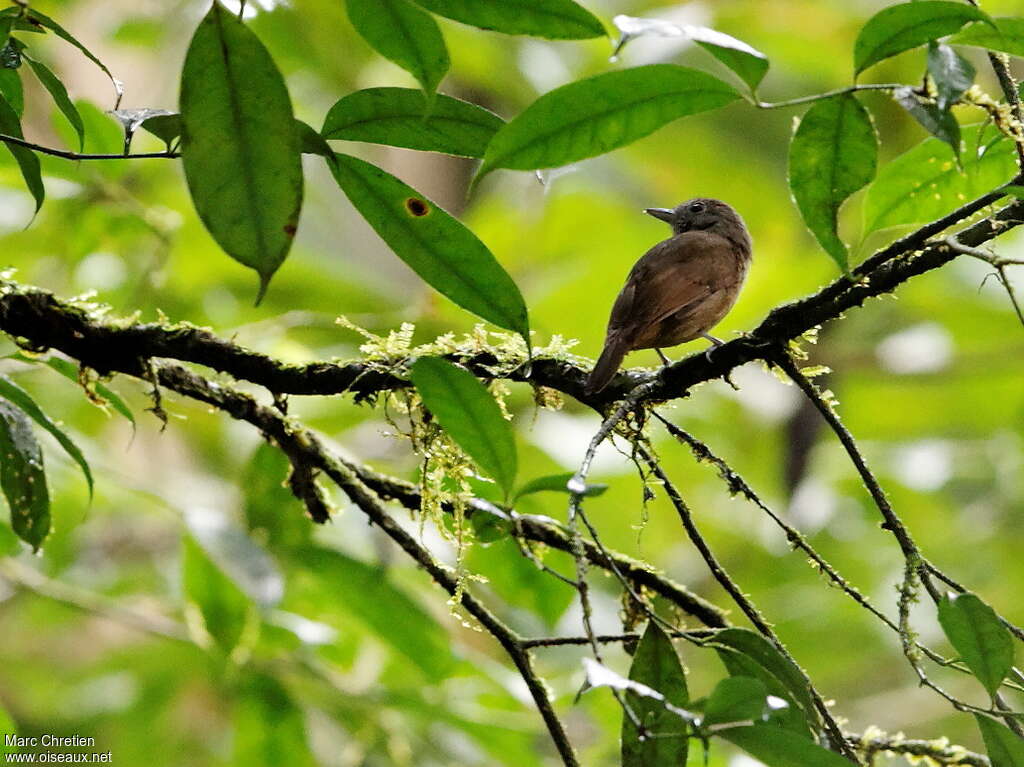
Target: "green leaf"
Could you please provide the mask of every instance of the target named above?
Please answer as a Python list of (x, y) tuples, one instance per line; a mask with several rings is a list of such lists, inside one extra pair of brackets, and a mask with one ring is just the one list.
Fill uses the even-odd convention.
[(59, 24), (33, 7), (26, 10), (25, 20), (34, 26), (41, 27), (51, 30), (56, 35), (72, 45), (104, 72), (110, 80), (118, 96), (118, 102), (123, 91), (123, 85), (99, 59), (85, 46)]
[[(571, 472), (540, 477), (530, 481), (521, 486), (516, 492), (513, 500), (532, 494), (545, 491), (552, 491), (570, 494), (567, 484), (575, 475)], [(598, 483), (587, 484), (582, 497), (595, 497), (604, 493), (608, 489), (608, 484)]]
[(300, 120), (296, 119), (294, 123), (299, 136), (300, 145), (302, 154), (312, 154), (321, 156), (333, 162), (334, 152), (325, 139), (310, 125)]
[(803, 674), (798, 667), (763, 636), (749, 629), (743, 628), (730, 628), (717, 632), (708, 643), (711, 647), (737, 651), (770, 674), (782, 684), (786, 691), (786, 697), (796, 702), (809, 722), (817, 723), (816, 710)]
[(969, 26), (958, 34), (950, 38), (947, 42), (952, 44), (973, 46), (1003, 52), (1020, 57), (1024, 57), (1024, 18), (1018, 17), (999, 17), (994, 20), (994, 29), (992, 24), (975, 23)]
[(410, 377), (424, 404), (455, 443), (488, 475), (497, 481), (507, 497), (513, 488), (517, 467), (517, 456), (512, 428), (503, 416), (497, 403), (486, 388), (473, 374), (440, 358), (423, 356), (410, 367)]
[(490, 139), (506, 124), (499, 116), (474, 104), (438, 94), (428, 110), (426, 99), (420, 91), (398, 88), (372, 88), (349, 94), (334, 104), (327, 114), (321, 134), (324, 138), (366, 142), (468, 157), (483, 157)]
[[(130, 422), (134, 431), (135, 420), (131, 410), (120, 396), (100, 382), (91, 382), (90, 387), (95, 389), (95, 392), (89, 392), (89, 399), (101, 407), (109, 403), (113, 409)], [(66, 378), (81, 385), (78, 366), (64, 359), (57, 357), (38, 358), (18, 352), (8, 357), (26, 363), (43, 363)], [(98, 399), (95, 395), (99, 395)]]
[(522, 334), (529, 344), (529, 330), (526, 305), (517, 286), (483, 243), (463, 224), (406, 184), (374, 165), (347, 155), (337, 154), (329, 164), (339, 185), (357, 209), (395, 253), (430, 285), (461, 307), (498, 326)]
[(957, 167), (947, 145), (934, 138), (928, 138), (884, 166), (866, 193), (864, 208), (865, 234), (887, 227), (936, 220), (968, 201), (996, 188), (1013, 177), (1016, 171), (1014, 150), (1011, 142), (1007, 141), (993, 128), (989, 127), (979, 134), (979, 126), (962, 127), (963, 146), (962, 153), (963, 173)]
[(934, 136), (950, 146), (959, 162), (961, 141), (961, 135), (959, 123), (949, 110), (940, 109), (936, 104), (920, 99), (910, 87), (901, 87), (894, 91), (893, 96), (897, 103), (902, 107), (923, 127)]
[(36, 76), (50, 94), (58, 108), (64, 115), (75, 131), (79, 138), (79, 152), (84, 148), (85, 129), (81, 116), (71, 100), (65, 87), (52, 71), (39, 61), (25, 55), (25, 59), (29, 64)]
[(186, 601), (197, 608), (202, 618), (205, 630), (227, 654), (239, 644), (253, 618), (253, 606), (241, 589), (216, 566), (201, 546), (188, 534), (183, 539), (183, 562), (182, 566), (183, 590)]
[(272, 550), (288, 550), (309, 544), (312, 532), (312, 526), (301, 505), (288, 489), (286, 485), (290, 469), (289, 461), (280, 450), (262, 442), (250, 459), (242, 476), (241, 487), (244, 493), (243, 511), (247, 525), (253, 536), (262, 541)]
[(307, 729), (305, 717), (301, 709), (278, 680), (266, 673), (248, 671), (238, 687), (233, 708), (233, 759), (231, 764), (241, 767), (315, 767), (318, 763), (311, 752), (306, 733)]
[(769, 709), (767, 702), (768, 691), (761, 679), (745, 676), (731, 676), (719, 682), (705, 703), (703, 722), (705, 726), (718, 724), (749, 721), (757, 723), (765, 719)]
[(718, 108), (739, 98), (739, 94), (729, 85), (706, 73), (670, 64), (655, 64), (602, 74), (565, 85), (542, 96), (497, 133), (489, 144), (477, 180), (496, 168), (528, 170), (560, 166), (608, 152), (644, 137), (680, 117)]
[(1014, 659), (1013, 639), (1009, 631), (1002, 623), (993, 609), (974, 594), (965, 593), (946, 595), (938, 605), (938, 618), (945, 634), (962, 660), (993, 697), (1013, 665)]
[(93, 478), (88, 464), (82, 452), (64, 430), (50, 419), (41, 409), (28, 393), (7, 376), (0, 374), (0, 397), (4, 398), (19, 408), (40, 426), (51, 434), (58, 442), (65, 451), (80, 467), (87, 482), (90, 500), (93, 495)]
[(1006, 727), (985, 715), (975, 714), (975, 718), (982, 735), (992, 767), (1024, 767), (1024, 742), (1021, 738)]
[(486, 30), (491, 30), (514, 35), (528, 35), (550, 39), (585, 39), (604, 36), (606, 32), (601, 22), (587, 10), (571, 0), (517, 0), (513, 3), (503, 0), (414, 0), (418, 5), (441, 16)]
[(873, 124), (867, 111), (851, 93), (816, 102), (808, 111), (798, 125), (791, 142), (789, 154), (789, 185), (802, 217), (813, 235), (845, 273), (849, 270), (847, 247), (837, 234), (837, 218), (840, 207), (849, 196), (870, 182), (875, 175), (878, 143)]
[(16, 114), (19, 119), (22, 117), (24, 109), (24, 102), (23, 85), (19, 74), (16, 70), (4, 68), (0, 68), (0, 99), (6, 100)]
[[(784, 701), (787, 705), (772, 712), (772, 717), (780, 725), (805, 738), (813, 738), (812, 726), (801, 705), (783, 682), (773, 673), (746, 654), (722, 646), (714, 648), (731, 676), (756, 678), (764, 685), (768, 693)], [(810, 720), (816, 722), (816, 716)]]
[(260, 39), (217, 2), (201, 22), (187, 51), (181, 79), (182, 160), (188, 185), (199, 216), (219, 245), (235, 260), (256, 270), (261, 278), (257, 304), (266, 292), (271, 277), (287, 256), (293, 242), (302, 202), (303, 184), (300, 143), (285, 82)]
[[(940, 110), (948, 110), (973, 83), (976, 72), (972, 64), (961, 56), (950, 46), (939, 43), (930, 43), (928, 50), (928, 71), (936, 85), (937, 93), (937, 105)], [(983, 27), (987, 29), (986, 25), (978, 25)]]
[[(40, 162), (35, 153), (28, 148), (4, 142), (4, 146), (11, 152), (20, 168), (21, 174), (29, 190), (36, 202), (35, 211), (39, 210), (45, 198), (45, 190), (41, 176)], [(4, 97), (0, 94), (0, 133), (19, 138), (23, 138), (20, 120), (17, 113)]]
[(379, 53), (413, 75), (428, 95), (433, 94), (450, 67), (449, 55), (441, 31), (433, 17), (408, 0), (346, 0), (349, 19), (360, 35)]
[(743, 42), (728, 35), (707, 27), (686, 25), (683, 29), (687, 35), (740, 77), (754, 93), (770, 66), (766, 55)]
[(1024, 200), (1024, 186), (1010, 185), (1002, 189), (1002, 192), (1007, 195), (1015, 197), (1017, 199)]
[(850, 767), (851, 763), (837, 753), (825, 749), (811, 741), (792, 732), (769, 724), (759, 724), (753, 726), (723, 729), (714, 734), (738, 746), (769, 767), (807, 767), (811, 764), (815, 767)]
[(141, 122), (140, 127), (163, 141), (169, 151), (172, 144), (181, 134), (181, 114), (159, 114), (146, 118)]
[[(6, 709), (0, 704), (0, 732), (13, 735), (18, 732), (18, 728)], [(17, 753), (17, 747), (12, 745), (8, 746), (5, 739), (0, 741), (0, 755), (4, 755)]]
[[(621, 734), (622, 752), (622, 767), (643, 767), (651, 765), (685, 765), (688, 752), (688, 725), (683, 719), (666, 709), (664, 702), (626, 690), (625, 698), (647, 732), (661, 736), (641, 738), (640, 731), (628, 716), (624, 715)], [(685, 674), (671, 640), (652, 620), (648, 625), (636, 649), (629, 673), (629, 679), (658, 691), (668, 703), (678, 707), (687, 706), (689, 696)]]
[(49, 533), (51, 528), (50, 503), (43, 462), (43, 456), (27, 415), (22, 410), (7, 402), (0, 399), (0, 485), (6, 498), (10, 511), (11, 527), (18, 536), (37, 551)]
[(920, 0), (886, 7), (872, 17), (860, 31), (854, 47), (855, 75), (876, 63), (885, 59), (957, 31), (970, 21), (985, 21), (991, 24), (991, 19), (982, 11), (970, 5), (943, 0)]

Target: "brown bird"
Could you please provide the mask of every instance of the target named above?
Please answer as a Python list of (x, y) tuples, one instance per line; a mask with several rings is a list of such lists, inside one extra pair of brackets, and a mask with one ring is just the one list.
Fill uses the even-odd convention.
[(675, 209), (649, 208), (644, 212), (670, 224), (674, 236), (655, 245), (634, 265), (612, 309), (603, 350), (585, 385), (586, 394), (600, 393), (617, 371), (625, 355), (632, 350), (655, 348), (666, 365), (668, 361), (660, 349), (703, 337), (718, 347), (723, 342), (707, 333), (725, 316), (735, 303), (749, 267), (752, 245), (751, 238), (740, 215), (723, 201), (707, 198), (695, 198), (678, 205)]

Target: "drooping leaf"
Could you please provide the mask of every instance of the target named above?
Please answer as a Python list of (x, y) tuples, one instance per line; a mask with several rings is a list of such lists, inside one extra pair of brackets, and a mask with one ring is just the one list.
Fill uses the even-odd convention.
[(970, 5), (944, 0), (919, 0), (887, 7), (875, 14), (861, 29), (854, 47), (854, 65), (856, 74), (885, 59), (957, 31), (970, 21), (991, 21), (984, 12)]
[(1024, 767), (1024, 740), (1006, 727), (985, 715), (975, 714), (975, 718), (982, 735), (986, 750), (991, 762), (992, 767)]
[(333, 162), (334, 153), (327, 141), (308, 124), (300, 120), (296, 119), (295, 126), (298, 133), (302, 153), (319, 155)]
[(877, 137), (869, 114), (851, 93), (816, 102), (808, 111), (798, 125), (791, 142), (789, 154), (789, 186), (804, 221), (817, 240), (844, 272), (849, 270), (847, 247), (837, 234), (837, 218), (840, 207), (847, 198), (871, 181), (875, 174), (877, 158)]
[(87, 58), (103, 71), (111, 82), (117, 95), (118, 103), (123, 92), (123, 84), (116, 78), (102, 61), (64, 28), (51, 18), (32, 7), (26, 10), (24, 18), (29, 24), (51, 30), (55, 34), (76, 48)]
[(1014, 659), (1013, 639), (1008, 629), (1002, 624), (994, 610), (973, 593), (949, 594), (938, 604), (938, 618), (945, 634), (962, 660), (990, 694), (994, 696), (1013, 665)]
[(169, 151), (173, 142), (181, 136), (181, 115), (177, 113), (161, 114), (149, 116), (141, 122), (140, 127), (163, 141)]
[(55, 104), (74, 129), (79, 138), (79, 152), (84, 146), (85, 128), (78, 110), (70, 98), (64, 85), (48, 67), (25, 54), (24, 58), (28, 63), (39, 80), (50, 94)]
[(743, 42), (731, 36), (707, 27), (687, 25), (682, 28), (688, 37), (696, 42), (734, 72), (747, 84), (751, 91), (755, 91), (769, 68), (769, 62), (766, 55)]
[[(40, 162), (35, 153), (27, 148), (6, 142), (2, 142), (15, 158), (27, 187), (35, 200), (35, 211), (39, 210), (45, 198), (45, 190), (41, 176)], [(4, 97), (0, 93), (0, 133), (19, 138), (23, 138), (20, 120), (17, 113)]]
[(476, 27), (515, 35), (528, 35), (550, 39), (583, 39), (604, 36), (605, 30), (601, 22), (584, 8), (571, 0), (518, 0), (513, 4), (505, 0), (414, 0), (417, 4), (436, 14)]
[(234, 728), (232, 765), (251, 767), (315, 767), (318, 763), (311, 751), (307, 738), (307, 728), (304, 713), (278, 680), (266, 673), (249, 670), (238, 685), (232, 710)]
[(850, 762), (835, 752), (825, 749), (813, 742), (789, 731), (769, 724), (760, 724), (752, 726), (722, 729), (714, 734), (738, 746), (769, 767), (849, 767)]
[[(641, 730), (624, 714), (621, 735), (622, 767), (643, 767), (647, 765), (686, 765), (688, 750), (688, 725), (683, 719), (667, 710), (663, 702), (626, 690), (626, 700), (646, 732), (658, 736), (641, 738)], [(637, 646), (629, 672), (629, 679), (658, 691), (666, 701), (681, 708), (687, 705), (689, 697), (685, 674), (671, 639), (651, 620)]]
[(303, 195), (301, 151), (288, 92), (280, 72), (259, 39), (217, 1), (197, 28), (186, 55), (181, 82), (182, 160), (190, 192), (200, 218), (220, 246), (235, 260), (256, 270), (261, 278), (257, 302), (261, 301), (270, 280), (291, 249), (298, 221)]
[(349, 19), (360, 35), (383, 56), (412, 74), (421, 85), (425, 94), (432, 95), (450, 67), (448, 52), (440, 29), (432, 16), (408, 0), (346, 0)]
[(931, 134), (951, 147), (958, 161), (960, 156), (961, 138), (960, 126), (956, 119), (948, 109), (942, 110), (935, 104), (919, 98), (910, 87), (902, 87), (896, 89), (893, 94), (894, 99), (923, 127)]
[(23, 411), (8, 402), (0, 400), (0, 483), (10, 511), (11, 527), (18, 536), (37, 551), (49, 533), (51, 525), (50, 502), (43, 462), (43, 456), (28, 417)]
[(438, 94), (428, 109), (426, 100), (420, 91), (398, 88), (372, 88), (349, 94), (334, 104), (327, 114), (321, 134), (324, 138), (367, 142), (469, 157), (482, 157), (490, 140), (505, 123), (499, 116), (474, 104)]
[[(976, 74), (973, 65), (948, 45), (940, 43), (930, 43), (928, 51), (928, 71), (936, 85), (937, 93), (937, 104), (939, 109), (945, 111), (972, 85)], [(978, 25), (988, 29), (987, 25)]]
[(1018, 17), (999, 17), (994, 19), (994, 26), (986, 23), (978, 23), (972, 24), (962, 31), (950, 38), (947, 42), (951, 44), (973, 46), (1003, 52), (1020, 57), (1024, 57), (1024, 18)]
[(497, 481), (507, 496), (511, 494), (517, 469), (517, 455), (512, 429), (503, 416), (497, 403), (482, 383), (471, 373), (440, 358), (423, 356), (410, 367), (410, 378), (427, 408), (450, 437), (486, 474)]
[(0, 67), (0, 97), (6, 100), (20, 120), (24, 111), (24, 99), (23, 86), (20, 75), (17, 70)]
[(86, 479), (90, 500), (93, 494), (93, 479), (90, 468), (82, 452), (66, 432), (49, 418), (27, 392), (5, 375), (0, 375), (0, 396), (19, 408), (41, 427), (53, 436), (69, 456), (79, 465)]
[(1012, 144), (990, 126), (979, 136), (979, 126), (962, 127), (962, 172), (957, 168), (948, 146), (933, 137), (927, 139), (885, 165), (867, 191), (864, 206), (865, 234), (891, 226), (919, 223), (938, 219), (968, 201), (996, 188), (1014, 176), (1016, 169)]
[(241, 589), (214, 564), (205, 550), (188, 534), (183, 537), (182, 570), (183, 593), (186, 601), (197, 608), (202, 618), (205, 630), (222, 649), (225, 653), (229, 653), (239, 644), (247, 627), (254, 619), (253, 615), (254, 607)]
[[(558, 474), (540, 477), (530, 481), (521, 486), (516, 492), (514, 498), (517, 499), (527, 495), (545, 491), (550, 491), (566, 493), (571, 493), (566, 484), (576, 475), (570, 473)], [(595, 497), (604, 493), (609, 485), (602, 483), (592, 483), (587, 485), (585, 490), (580, 494), (584, 497)]]
[[(42, 358), (31, 356), (18, 352), (9, 357), (25, 363), (40, 363), (46, 365), (64, 377), (76, 383), (81, 383), (78, 367), (69, 361), (58, 357), (50, 357)], [(123, 399), (116, 393), (100, 382), (90, 382), (90, 387), (95, 389), (95, 393), (89, 392), (91, 400), (95, 401), (94, 393), (102, 399), (95, 404), (102, 405), (109, 404), (118, 413), (131, 423), (134, 430), (135, 424), (134, 415)]]
[(429, 284), (461, 307), (498, 326), (522, 334), (527, 340), (529, 331), (526, 306), (518, 287), (482, 242), (460, 222), (397, 178), (370, 163), (338, 153), (329, 165), (340, 187), (363, 216), (398, 256)]
[(739, 94), (729, 85), (704, 72), (670, 64), (656, 64), (605, 73), (560, 87), (542, 96), (497, 133), (488, 146), (478, 178), (497, 168), (528, 170), (556, 167), (608, 152), (642, 138), (678, 118), (723, 106), (739, 98)]

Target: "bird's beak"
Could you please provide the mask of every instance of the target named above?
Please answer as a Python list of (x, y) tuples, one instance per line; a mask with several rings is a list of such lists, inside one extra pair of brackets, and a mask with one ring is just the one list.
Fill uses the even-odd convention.
[(648, 208), (644, 210), (645, 213), (665, 222), (672, 224), (673, 210), (662, 208)]

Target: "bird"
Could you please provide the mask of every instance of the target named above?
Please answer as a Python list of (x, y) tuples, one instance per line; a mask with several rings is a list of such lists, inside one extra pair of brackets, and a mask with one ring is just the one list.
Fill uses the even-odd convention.
[(603, 350), (585, 384), (584, 394), (591, 395), (601, 392), (618, 370), (625, 355), (632, 350), (654, 348), (667, 366), (670, 362), (661, 350), (702, 337), (712, 342), (708, 355), (723, 342), (707, 333), (723, 319), (736, 302), (752, 260), (752, 239), (740, 214), (726, 202), (710, 198), (693, 198), (673, 208), (646, 208), (644, 212), (670, 225), (673, 235), (650, 248), (634, 265), (612, 308)]

